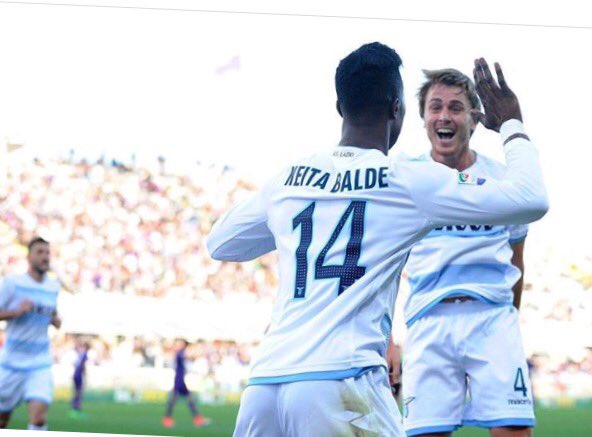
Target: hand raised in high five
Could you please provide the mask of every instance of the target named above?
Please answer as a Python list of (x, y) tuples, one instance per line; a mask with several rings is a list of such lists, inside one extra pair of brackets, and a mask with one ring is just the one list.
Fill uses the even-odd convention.
[(476, 110), (472, 111), (486, 128), (499, 132), (501, 125), (506, 121), (512, 119), (517, 119), (522, 121), (522, 116), (518, 100), (515, 94), (508, 86), (499, 63), (494, 63), (497, 76), (497, 84), (494, 79), (487, 63), (483, 58), (475, 59), (475, 66), (473, 72), (476, 89), (483, 105), (485, 113), (484, 114)]

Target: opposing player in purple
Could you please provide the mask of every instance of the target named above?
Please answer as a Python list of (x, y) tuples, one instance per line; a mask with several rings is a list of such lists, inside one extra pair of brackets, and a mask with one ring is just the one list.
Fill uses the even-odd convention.
[(86, 363), (88, 359), (88, 354), (90, 347), (89, 342), (78, 342), (76, 347), (77, 357), (76, 359), (73, 377), (73, 384), (74, 392), (71, 404), (70, 418), (71, 417), (75, 419), (85, 418), (85, 415), (82, 411), (82, 403), (84, 386), (84, 382), (86, 375)]
[(175, 356), (175, 373), (173, 390), (171, 392), (167, 404), (165, 417), (163, 419), (162, 423), (164, 427), (170, 428), (174, 426), (174, 420), (172, 416), (174, 407), (179, 397), (184, 397), (187, 401), (191, 413), (193, 418), (193, 424), (196, 426), (204, 426), (209, 424), (210, 420), (199, 413), (198, 408), (191, 392), (188, 388), (185, 382), (186, 369), (185, 356), (188, 343), (185, 339), (177, 340), (177, 348)]

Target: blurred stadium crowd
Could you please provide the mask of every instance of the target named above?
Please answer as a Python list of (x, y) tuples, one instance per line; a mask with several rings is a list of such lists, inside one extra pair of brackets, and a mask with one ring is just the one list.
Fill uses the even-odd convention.
[[(204, 243), (205, 237), (220, 214), (249, 193), (255, 187), (230, 168), (198, 164), (190, 174), (167, 172), (165, 159), (160, 159), (155, 171), (115, 162), (89, 162), (67, 159), (50, 161), (30, 160), (12, 163), (7, 168), (0, 186), (0, 275), (26, 271), (26, 242), (38, 234), (52, 242), (52, 267), (66, 291), (80, 297), (100, 292), (150, 298), (182, 298), (204, 303), (247, 302), (264, 307), (271, 307), (277, 283), (274, 253), (245, 264), (223, 263), (209, 259)], [(535, 393), (540, 397), (592, 397), (592, 258), (581, 254), (566, 256), (558, 249), (546, 247), (536, 236), (527, 240), (525, 291), (522, 298), (521, 319), (525, 346), (535, 366), (534, 375)], [(108, 384), (98, 374), (108, 367), (145, 368), (170, 370), (172, 361), (172, 338), (132, 336), (100, 332), (68, 332), (66, 323), (64, 332), (53, 332), (55, 361), (63, 370), (71, 366), (75, 335), (84, 335), (91, 343), (89, 385)], [(211, 339), (194, 342), (189, 351), (189, 374), (195, 376), (194, 387), (207, 393), (238, 392), (245, 383), (250, 358), (256, 351), (256, 343), (235, 338)], [(165, 371), (157, 388), (168, 389), (172, 379)], [(195, 340), (203, 337), (197, 332), (186, 334)]]
[(248, 292), (260, 298), (270, 297), (277, 280), (273, 271), (273, 257), (266, 257), (248, 265), (215, 262), (208, 257), (204, 243), (204, 237), (217, 217), (254, 187), (237, 177), (234, 172), (226, 168), (198, 166), (191, 175), (165, 174), (164, 169), (156, 174), (140, 169), (130, 169), (120, 164), (53, 162), (37, 162), (10, 166), (5, 184), (0, 187), (0, 274), (26, 269), (23, 243), (36, 234), (42, 235), (52, 243), (52, 267), (68, 289), (78, 293), (97, 289), (118, 293), (160, 297), (179, 295), (205, 300), (220, 299), (233, 292)]

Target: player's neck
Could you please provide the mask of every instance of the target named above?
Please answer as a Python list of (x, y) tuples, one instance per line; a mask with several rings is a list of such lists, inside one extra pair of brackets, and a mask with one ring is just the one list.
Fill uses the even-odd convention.
[(388, 143), (389, 134), (388, 129), (385, 129), (384, 126), (360, 126), (344, 123), (342, 127), (342, 136), (338, 146), (352, 146), (367, 149), (376, 149), (387, 155), (389, 150)]
[(458, 171), (463, 171), (473, 165), (476, 160), (476, 153), (467, 147), (461, 154), (457, 155), (445, 155), (439, 154), (432, 149), (431, 156), (434, 161), (435, 161), (445, 165)]
[(33, 269), (29, 269), (28, 272), (29, 276), (34, 280), (39, 283), (43, 282), (44, 276), (46, 276), (42, 273), (38, 272), (37, 271)]

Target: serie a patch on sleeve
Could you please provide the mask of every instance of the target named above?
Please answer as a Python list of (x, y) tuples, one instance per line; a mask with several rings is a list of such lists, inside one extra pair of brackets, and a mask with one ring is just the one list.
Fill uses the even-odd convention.
[(458, 183), (460, 184), (477, 185), (483, 185), (486, 181), (486, 179), (477, 177), (464, 172), (459, 172), (458, 175)]

